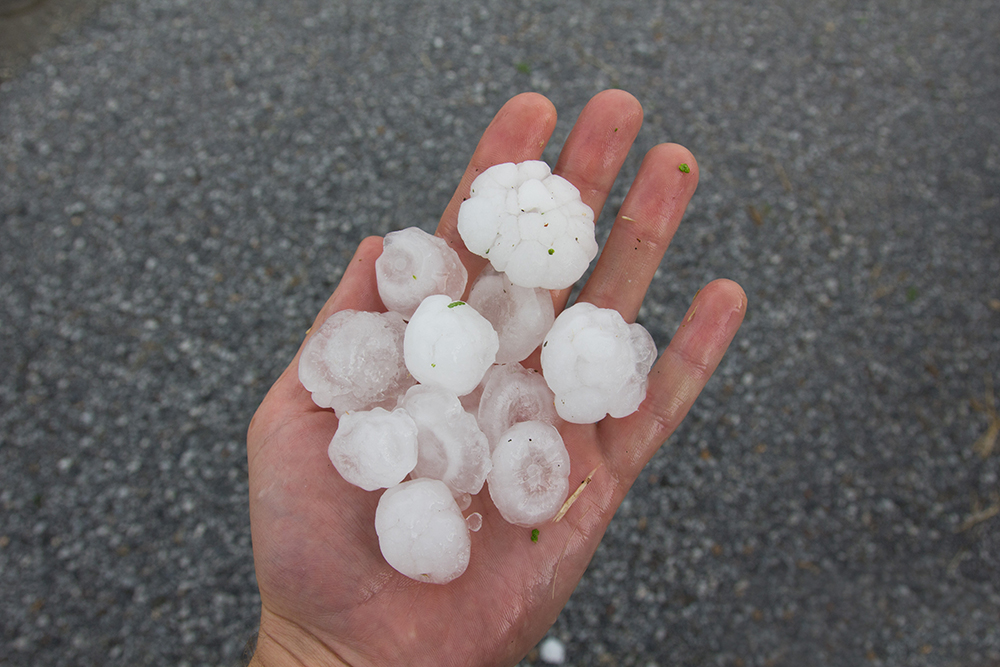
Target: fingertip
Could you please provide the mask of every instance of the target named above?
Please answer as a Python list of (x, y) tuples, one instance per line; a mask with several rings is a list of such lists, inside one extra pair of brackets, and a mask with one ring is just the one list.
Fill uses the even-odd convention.
[(693, 195), (700, 177), (700, 170), (695, 156), (684, 146), (674, 143), (662, 143), (650, 148), (643, 161), (659, 165), (674, 175), (678, 184), (682, 185), (688, 196)]
[(742, 323), (747, 311), (748, 301), (745, 291), (737, 282), (727, 279), (717, 279), (705, 286), (697, 298), (710, 298), (717, 305), (718, 310), (724, 310), (728, 307), (729, 314), (724, 327), (727, 335), (731, 338)]

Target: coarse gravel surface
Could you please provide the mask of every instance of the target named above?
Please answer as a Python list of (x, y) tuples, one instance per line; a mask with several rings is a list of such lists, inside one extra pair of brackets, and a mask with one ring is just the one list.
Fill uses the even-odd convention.
[[(856, 665), (996, 667), (1000, 662), (1000, 443), (988, 451), (1000, 425), (993, 393), (1000, 390), (1000, 13), (992, 0), (763, 2), (638, 0), (429, 2), (120, 0), (100, 3), (28, 56), (8, 57), (0, 91), (0, 665), (236, 665), (259, 612), (250, 546), (244, 437), (249, 418), (337, 282), (359, 239), (415, 224), (432, 231), (484, 127), (505, 100), (527, 89), (547, 94), (561, 112), (549, 162), (587, 99), (612, 85), (632, 92), (644, 105), (646, 122), (598, 225), (602, 239), (645, 150), (667, 139), (686, 145), (700, 160), (701, 184), (639, 317), (662, 350), (698, 287), (719, 276), (738, 280), (750, 296), (745, 326), (689, 418), (643, 473), (619, 511), (580, 586), (551, 630), (572, 665)], [(9, 35), (25, 17), (7, 16), (0, 23)]]

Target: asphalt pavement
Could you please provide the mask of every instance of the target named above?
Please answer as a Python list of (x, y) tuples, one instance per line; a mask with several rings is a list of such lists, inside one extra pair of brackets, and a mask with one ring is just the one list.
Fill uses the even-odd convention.
[(1000, 656), (1000, 185), (1000, 11), (991, 0), (770, 2), (621, 0), (477, 2), (161, 0), (94, 2), (59, 25), (36, 19), (56, 0), (0, 16), (0, 451), (0, 665), (236, 665), (259, 614), (247, 512), (245, 431), (255, 407), (291, 356), (361, 238), (413, 225), (432, 230), (484, 128), (503, 101), (527, 89), (547, 94), (560, 112), (550, 162), (586, 100), (608, 86), (630, 90), (645, 107), (645, 124), (597, 226), (604, 236), (645, 151), (662, 140), (685, 144), (700, 161), (700, 186), (639, 316), (662, 350), (699, 287), (720, 276), (740, 281), (750, 298), (745, 326), (686, 422), (650, 463), (621, 507), (583, 580), (549, 634), (563, 642), (568, 665), (872, 666), (997, 667)]

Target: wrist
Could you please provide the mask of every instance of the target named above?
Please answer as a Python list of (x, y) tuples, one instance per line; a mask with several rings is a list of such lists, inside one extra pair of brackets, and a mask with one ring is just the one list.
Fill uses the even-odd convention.
[(351, 667), (337, 653), (309, 632), (292, 623), (262, 612), (261, 625), (255, 637), (248, 641), (244, 654), (244, 664), (250, 667)]

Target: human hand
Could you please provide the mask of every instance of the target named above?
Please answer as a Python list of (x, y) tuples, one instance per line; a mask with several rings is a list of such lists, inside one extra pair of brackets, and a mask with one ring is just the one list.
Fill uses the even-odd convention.
[[(373, 525), (379, 493), (365, 491), (344, 481), (331, 465), (326, 449), (339, 423), (332, 411), (318, 408), (297, 379), (298, 354), (271, 389), (249, 425), (248, 441), (251, 525), (256, 572), (262, 600), (261, 623), (254, 665), (510, 665), (516, 663), (547, 631), (579, 582), (612, 516), (645, 464), (680, 423), (721, 359), (743, 319), (747, 299), (738, 284), (719, 279), (698, 292), (669, 346), (650, 372), (647, 397), (634, 414), (622, 419), (607, 418), (591, 425), (566, 424), (560, 429), (571, 458), (570, 491), (593, 472), (592, 480), (561, 521), (543, 524), (537, 544), (528, 530), (504, 522), (486, 492), (476, 495), (469, 510), (482, 513), (483, 529), (471, 535), (472, 553), (467, 572), (444, 586), (418, 582), (396, 572), (383, 560)], [(689, 152), (678, 145), (660, 144), (648, 152), (617, 217), (605, 248), (578, 299), (618, 310), (627, 322), (633, 322), (653, 276), (698, 182), (698, 166)], [(636, 99), (623, 91), (605, 91), (590, 100), (566, 141), (554, 170), (577, 186), (597, 217), (639, 129), (643, 113)], [(552, 103), (537, 94), (522, 94), (507, 102), (490, 124), (436, 230), (461, 256), (473, 279), (486, 262), (466, 250), (456, 230), (458, 209), (476, 175), (493, 164), (539, 159), (556, 123)], [(316, 318), (313, 329), (339, 309), (384, 310), (376, 288), (374, 262), (381, 252), (381, 237), (363, 240), (337, 288)], [(566, 305), (569, 289), (552, 293), (557, 313)], [(537, 364), (537, 351), (524, 365)], [(687, 163), (689, 174), (677, 169)]]

